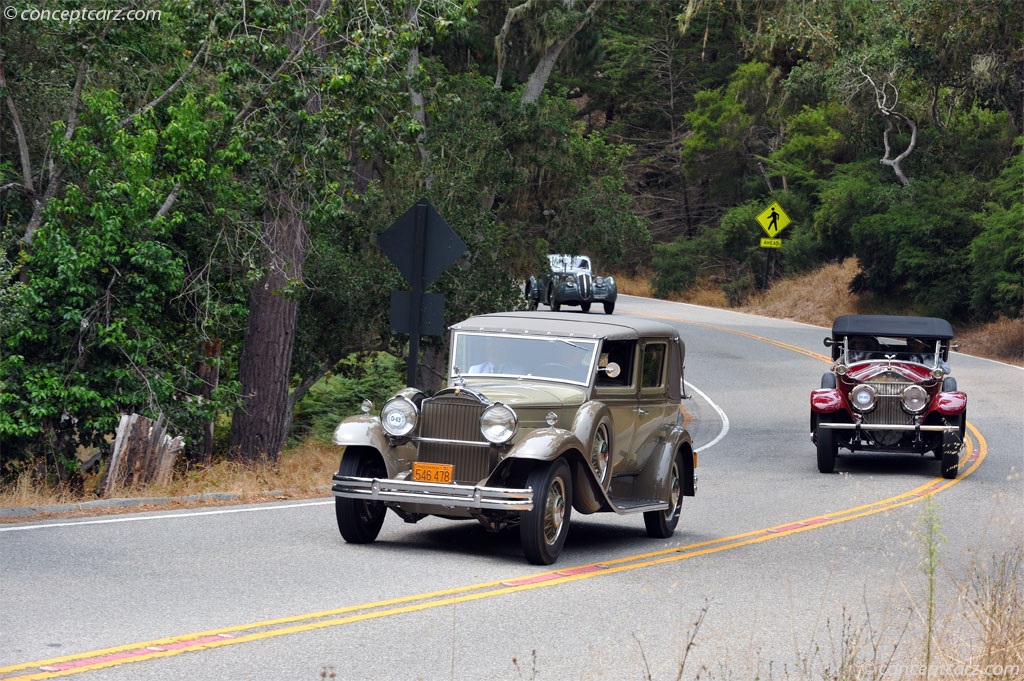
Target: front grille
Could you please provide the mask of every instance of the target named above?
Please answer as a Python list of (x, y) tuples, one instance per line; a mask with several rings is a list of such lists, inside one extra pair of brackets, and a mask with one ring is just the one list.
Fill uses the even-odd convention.
[(424, 400), (421, 406), (419, 437), (427, 439), (445, 440), (449, 442), (435, 442), (419, 441), (418, 448), (420, 461), (453, 465), (455, 483), (475, 484), (486, 478), (497, 463), (497, 453), (494, 448), (469, 445), (450, 444), (450, 441), (475, 442), (486, 443), (480, 431), (480, 418), (486, 406), (473, 396), (464, 394), (459, 396), (448, 394)]
[(580, 273), (577, 278), (581, 300), (586, 301), (591, 300), (593, 296), (593, 282), (592, 275), (588, 273)]
[(903, 410), (901, 397), (903, 390), (911, 384), (903, 382), (869, 382), (868, 384), (876, 391), (877, 403), (875, 409), (863, 416), (863, 422), (867, 424), (894, 425), (912, 425), (915, 417)]

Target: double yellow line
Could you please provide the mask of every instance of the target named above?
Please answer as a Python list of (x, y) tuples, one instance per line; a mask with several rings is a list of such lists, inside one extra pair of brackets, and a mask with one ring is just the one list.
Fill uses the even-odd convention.
[[(0, 679), (7, 681), (23, 681), (54, 678), (121, 665), (305, 632), (490, 598), (679, 561), (768, 541), (865, 517), (914, 503), (953, 486), (974, 472), (987, 455), (987, 443), (972, 423), (968, 425), (967, 450), (969, 454), (962, 463), (962, 473), (955, 479), (935, 478), (911, 490), (886, 499), (793, 522), (712, 540), (606, 561), (504, 580), (499, 580), (334, 609), (114, 647), (67, 656), (0, 667)], [(17, 672), (29, 672), (23, 675), (9, 676)]]

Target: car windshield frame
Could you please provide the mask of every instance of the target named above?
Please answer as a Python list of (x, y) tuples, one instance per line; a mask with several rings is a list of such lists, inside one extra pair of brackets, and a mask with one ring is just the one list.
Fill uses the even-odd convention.
[[(845, 359), (845, 364), (849, 364), (867, 361), (893, 361), (917, 363), (932, 368), (945, 365), (948, 351), (948, 343), (942, 338), (921, 338), (894, 335), (878, 336), (849, 335), (838, 337), (842, 352), (841, 357)], [(924, 344), (922, 348), (912, 349), (910, 344), (916, 340)], [(864, 345), (867, 340), (870, 344)]]
[(587, 387), (592, 381), (601, 343), (599, 339), (588, 339), (573, 337), (486, 333), (467, 331), (457, 331), (453, 333), (449, 367), (449, 378), (459, 377), (467, 379), (503, 377), (517, 379), (554, 381)]

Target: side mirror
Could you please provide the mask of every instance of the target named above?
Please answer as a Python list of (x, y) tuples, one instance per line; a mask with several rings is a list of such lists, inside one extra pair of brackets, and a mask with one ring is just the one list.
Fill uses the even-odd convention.
[(831, 347), (835, 344), (832, 338), (830, 337), (825, 337), (823, 341), (824, 346), (827, 347)]
[(603, 371), (609, 378), (615, 378), (619, 376), (621, 372), (621, 368), (616, 362), (611, 362), (599, 370)]

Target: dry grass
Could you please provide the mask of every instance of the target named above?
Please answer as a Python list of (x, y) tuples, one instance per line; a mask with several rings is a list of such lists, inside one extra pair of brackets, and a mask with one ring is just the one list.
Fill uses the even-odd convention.
[(834, 318), (840, 315), (861, 313), (864, 303), (860, 296), (849, 292), (849, 283), (859, 271), (857, 259), (849, 258), (842, 263), (829, 265), (815, 271), (775, 283), (767, 290), (751, 297), (741, 309), (746, 312), (781, 319), (789, 319), (815, 325), (830, 327)]
[[(301, 498), (321, 495), (337, 468), (341, 449), (333, 445), (310, 441), (284, 450), (275, 464), (247, 465), (237, 461), (223, 460), (207, 465), (185, 466), (175, 473), (173, 480), (166, 486), (150, 486), (119, 490), (118, 496), (122, 498), (179, 498), (214, 493), (237, 495), (235, 501), (255, 501), (267, 498)], [(19, 478), (13, 486), (0, 488), (0, 507), (38, 507), (71, 504), (94, 498), (101, 481), (98, 473), (86, 475), (83, 493), (75, 495), (61, 489), (43, 489), (33, 485), (28, 473)]]
[(627, 295), (646, 297), (651, 297), (653, 294), (652, 282), (654, 273), (643, 271), (635, 275), (623, 274), (613, 274), (618, 292)]

